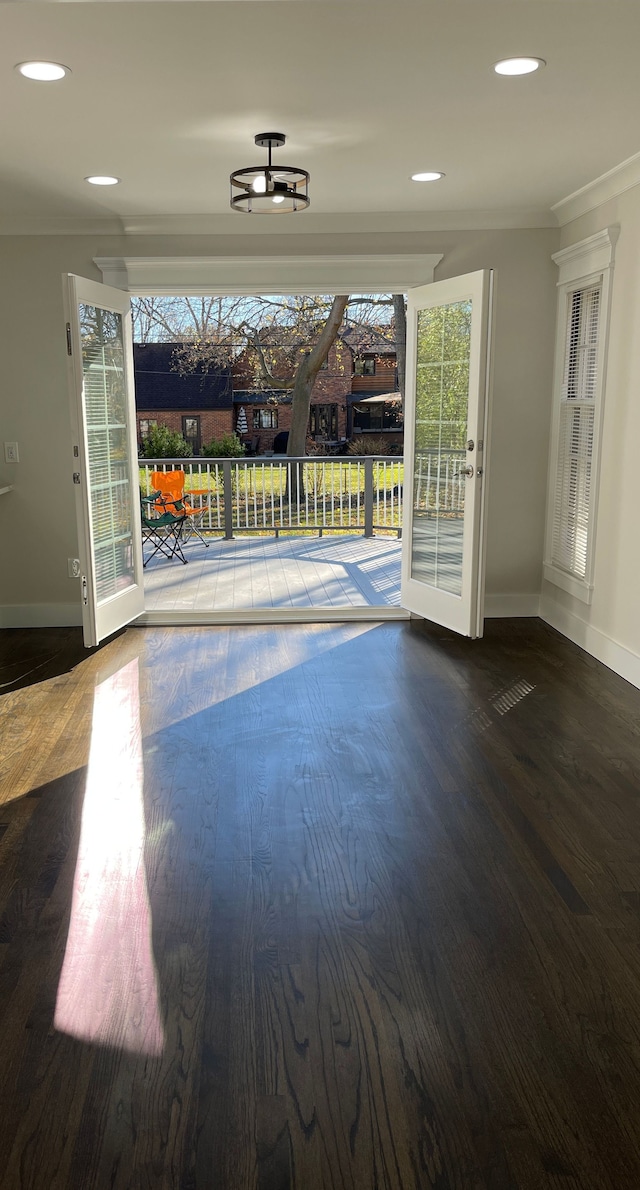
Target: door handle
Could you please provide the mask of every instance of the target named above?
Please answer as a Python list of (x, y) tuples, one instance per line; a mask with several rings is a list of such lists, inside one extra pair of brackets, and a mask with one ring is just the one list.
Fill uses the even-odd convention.
[(474, 468), (472, 465), (468, 465), (468, 466), (464, 468), (457, 473), (458, 476), (465, 476), (469, 478), (473, 477), (474, 473)]

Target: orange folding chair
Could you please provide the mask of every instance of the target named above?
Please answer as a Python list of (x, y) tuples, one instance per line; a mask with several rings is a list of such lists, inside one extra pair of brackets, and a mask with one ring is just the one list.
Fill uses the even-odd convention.
[(177, 469), (168, 472), (154, 471), (151, 476), (151, 482), (154, 492), (161, 493), (158, 497), (158, 504), (185, 515), (185, 531), (183, 538), (185, 544), (191, 535), (198, 536), (207, 549), (211, 543), (203, 537), (204, 518), (207, 507), (201, 503), (198, 507), (190, 503), (190, 496), (209, 496), (208, 489), (198, 489), (185, 493), (185, 486), (186, 478), (184, 470)]

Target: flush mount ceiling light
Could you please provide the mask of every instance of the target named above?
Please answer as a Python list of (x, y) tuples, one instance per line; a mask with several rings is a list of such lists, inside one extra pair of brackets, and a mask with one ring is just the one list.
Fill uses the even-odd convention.
[(426, 172), (421, 172), (411, 175), (411, 180), (417, 182), (429, 182), (438, 180), (445, 176), (444, 173), (436, 171), (424, 171)]
[(530, 74), (545, 66), (546, 62), (542, 58), (528, 57), (515, 57), (502, 60), (494, 64), (494, 71), (499, 74), (509, 76), (514, 76)]
[(120, 179), (116, 177), (107, 175), (96, 175), (85, 177), (85, 181), (93, 185), (104, 186), (109, 186), (121, 183)]
[(31, 61), (17, 64), (15, 68), (21, 75), (32, 80), (39, 81), (59, 81), (71, 72), (69, 68), (61, 64), (57, 63), (42, 61)]
[(272, 148), (284, 146), (286, 138), (283, 133), (269, 132), (255, 136), (255, 144), (259, 147), (268, 149), (268, 161), (265, 167), (247, 167), (234, 171), (230, 176), (231, 197), (230, 202), (232, 209), (249, 213), (289, 213), (304, 209), (310, 205), (308, 191), (310, 178), (307, 171), (293, 167), (272, 165)]

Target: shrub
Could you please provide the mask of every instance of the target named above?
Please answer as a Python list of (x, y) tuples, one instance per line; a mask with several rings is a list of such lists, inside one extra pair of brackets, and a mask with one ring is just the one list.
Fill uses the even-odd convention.
[(179, 432), (171, 430), (162, 424), (150, 428), (148, 435), (142, 444), (142, 457), (150, 459), (169, 458), (180, 458), (191, 457), (193, 453), (191, 447)]
[(348, 447), (348, 454), (353, 455), (384, 455), (388, 453), (387, 445), (384, 438), (371, 435), (363, 435), (353, 438)]
[(238, 436), (234, 433), (224, 434), (221, 438), (213, 440), (202, 448), (202, 456), (219, 458), (222, 457), (242, 457), (245, 453), (245, 448)]

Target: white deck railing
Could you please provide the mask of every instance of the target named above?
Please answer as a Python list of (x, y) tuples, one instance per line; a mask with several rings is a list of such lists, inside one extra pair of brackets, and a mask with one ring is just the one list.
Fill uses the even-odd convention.
[[(310, 531), (321, 534), (326, 531), (361, 532), (367, 537), (377, 532), (401, 534), (404, 463), (398, 456), (330, 457), (221, 459), (208, 458), (140, 460), (140, 486), (145, 496), (153, 492), (152, 472), (184, 469), (186, 491), (192, 493), (192, 503), (203, 508), (202, 529), (230, 537), (245, 532), (277, 534), (288, 531)], [(416, 505), (419, 509), (458, 511), (463, 507), (464, 480), (457, 476), (465, 451), (455, 452), (426, 452), (417, 456), (415, 486)]]

